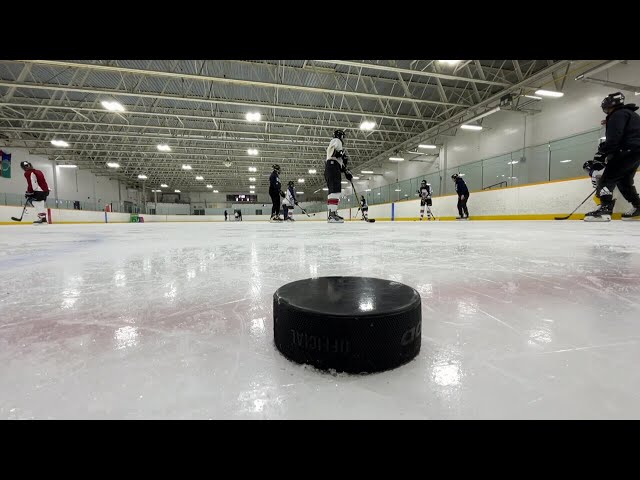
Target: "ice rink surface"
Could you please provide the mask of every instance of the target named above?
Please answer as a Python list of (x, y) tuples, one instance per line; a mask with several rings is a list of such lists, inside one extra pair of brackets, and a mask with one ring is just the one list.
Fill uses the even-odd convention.
[[(321, 222), (274, 224), (260, 222), (12, 226), (0, 227), (0, 419), (39, 418), (307, 419), (614, 418), (640, 418), (640, 224), (631, 222), (588, 224), (577, 221), (469, 222), (394, 222), (328, 224)], [(419, 290), (423, 304), (422, 349), (417, 359), (395, 370), (369, 375), (330, 374), (292, 363), (279, 354), (273, 344), (272, 295), (278, 287), (297, 279), (330, 275), (370, 276), (399, 281)]]

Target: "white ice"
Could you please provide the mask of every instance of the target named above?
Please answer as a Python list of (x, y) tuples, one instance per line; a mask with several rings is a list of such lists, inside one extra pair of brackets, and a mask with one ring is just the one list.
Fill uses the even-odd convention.
[[(0, 227), (0, 419), (42, 418), (231, 418), (375, 418), (640, 418), (640, 225), (633, 223), (587, 224), (583, 222), (470, 222), (345, 223), (301, 222), (292, 225), (251, 222), (225, 223), (55, 225)], [(422, 352), (413, 362), (394, 370), (372, 375), (333, 375), (292, 363), (279, 354), (273, 344), (272, 295), (280, 285), (302, 278), (328, 275), (374, 276), (403, 282), (419, 290), (423, 301)]]

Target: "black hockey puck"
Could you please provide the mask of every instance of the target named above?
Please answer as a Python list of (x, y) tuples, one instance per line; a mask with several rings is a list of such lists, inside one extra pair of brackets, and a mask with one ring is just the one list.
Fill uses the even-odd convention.
[(416, 290), (398, 282), (366, 277), (321, 277), (296, 281), (283, 286), (275, 292), (273, 305), (274, 319), (274, 338), (277, 349), (287, 358), (298, 363), (309, 364), (321, 369), (334, 369), (339, 372), (366, 373), (381, 371), (397, 367), (411, 360), (419, 353), (421, 344), (421, 298)]

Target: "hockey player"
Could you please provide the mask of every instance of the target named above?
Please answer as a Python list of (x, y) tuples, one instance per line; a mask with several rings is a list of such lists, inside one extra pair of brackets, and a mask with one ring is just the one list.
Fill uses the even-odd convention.
[(469, 218), (469, 213), (466, 205), (469, 197), (469, 192), (468, 188), (466, 184), (459, 174), (456, 173), (451, 176), (455, 183), (455, 189), (458, 195), (458, 199), (457, 208), (459, 212), (459, 217), (455, 218), (460, 220)]
[(369, 221), (368, 216), (368, 205), (366, 200), (364, 196), (362, 195), (361, 194), (360, 205), (361, 203), (362, 216), (362, 220), (366, 221), (367, 222)]
[(607, 115), (604, 121), (606, 127), (605, 142), (599, 146), (598, 152), (604, 159), (605, 168), (597, 182), (597, 195), (600, 199), (600, 207), (596, 210), (586, 214), (585, 221), (610, 221), (613, 210), (613, 191), (617, 185), (624, 198), (632, 204), (632, 209), (622, 215), (622, 220), (640, 220), (640, 197), (634, 185), (634, 176), (640, 164), (640, 117), (636, 112), (639, 107), (634, 104), (624, 105), (625, 97), (620, 91), (606, 96), (601, 103), (601, 108)]
[(281, 191), (281, 183), (279, 177), (280, 171), (280, 167), (277, 163), (272, 166), (273, 170), (270, 176), (269, 194), (272, 200), (272, 204), (271, 221), (280, 221), (284, 220), (280, 217), (280, 197), (284, 195)]
[(288, 186), (284, 194), (282, 205), (284, 216), (284, 221), (294, 221), (293, 217), (293, 213), (294, 205), (298, 205), (296, 194), (293, 181), (289, 181)]
[(420, 221), (422, 221), (424, 215), (425, 205), (427, 206), (427, 210), (428, 220), (432, 220), (432, 216), (430, 208), (432, 205), (432, 189), (430, 184), (426, 180), (422, 180), (420, 188), (418, 191), (420, 198)]
[(328, 223), (343, 223), (345, 219), (337, 214), (341, 190), (341, 172), (345, 173), (346, 178), (350, 181), (353, 177), (351, 173), (347, 168), (348, 161), (348, 157), (344, 149), (343, 141), (345, 137), (345, 132), (339, 129), (334, 131), (334, 137), (331, 141), (327, 149), (326, 161), (324, 174), (328, 190), (327, 202), (328, 206)]
[(45, 178), (42, 171), (35, 169), (30, 162), (24, 161), (19, 164), (24, 171), (24, 175), (27, 181), (27, 190), (25, 194), (26, 204), (36, 208), (38, 219), (32, 223), (36, 224), (43, 224), (47, 223), (46, 215), (44, 207), (44, 204), (50, 192)]
[[(593, 187), (596, 191), (594, 198), (596, 205), (600, 206), (601, 202), (600, 195), (608, 195), (611, 193), (604, 187), (600, 190), (598, 190), (598, 183), (599, 183), (605, 168), (604, 159), (604, 155), (600, 153), (596, 153), (593, 160), (586, 161), (583, 165), (583, 170), (589, 175)], [(611, 215), (602, 215), (598, 216), (592, 215), (585, 215), (584, 221), (591, 222), (597, 221), (602, 222), (611, 221)], [(616, 200), (612, 199), (611, 209), (612, 211)], [(600, 146), (605, 142), (601, 142)]]

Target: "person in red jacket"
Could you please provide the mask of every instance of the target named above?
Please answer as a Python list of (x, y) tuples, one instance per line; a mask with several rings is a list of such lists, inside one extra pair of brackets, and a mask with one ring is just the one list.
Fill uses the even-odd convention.
[(27, 190), (25, 194), (26, 203), (36, 208), (38, 219), (32, 223), (36, 224), (42, 224), (47, 222), (44, 204), (50, 192), (48, 185), (42, 171), (35, 169), (32, 164), (26, 161), (24, 161), (19, 164), (24, 171), (24, 175), (27, 181)]

